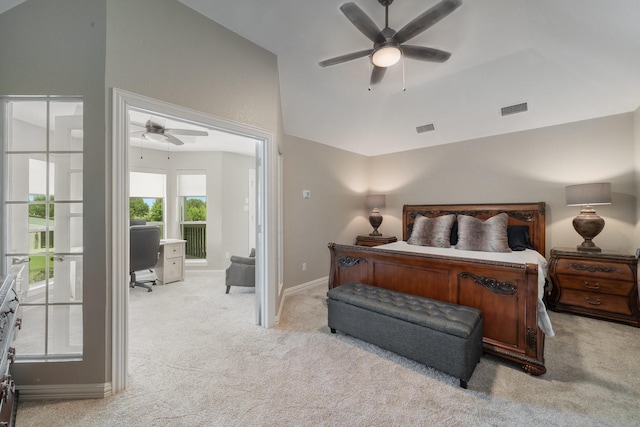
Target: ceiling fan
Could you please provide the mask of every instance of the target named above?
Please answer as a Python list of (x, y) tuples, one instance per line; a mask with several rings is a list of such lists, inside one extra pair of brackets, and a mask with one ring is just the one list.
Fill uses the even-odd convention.
[(173, 135), (196, 136), (207, 136), (208, 132), (199, 130), (181, 129), (175, 129), (165, 128), (162, 123), (149, 119), (145, 124), (132, 122), (131, 125), (145, 129), (138, 131), (132, 132), (131, 136), (144, 138), (151, 141), (158, 142), (168, 142), (177, 145), (184, 145), (184, 142), (175, 136)]
[(322, 67), (331, 66), (366, 56), (370, 56), (373, 68), (370, 80), (371, 85), (379, 83), (383, 77), (387, 68), (398, 62), (402, 56), (423, 61), (438, 62), (444, 62), (450, 58), (450, 53), (438, 49), (420, 46), (406, 45), (404, 43), (415, 37), (454, 11), (462, 4), (462, 0), (443, 0), (414, 19), (397, 32), (388, 26), (388, 8), (394, 0), (377, 0), (385, 9), (385, 28), (380, 30), (369, 16), (353, 2), (343, 4), (340, 8), (343, 13), (353, 24), (361, 32), (374, 43), (373, 48), (359, 51), (325, 60), (318, 63)]

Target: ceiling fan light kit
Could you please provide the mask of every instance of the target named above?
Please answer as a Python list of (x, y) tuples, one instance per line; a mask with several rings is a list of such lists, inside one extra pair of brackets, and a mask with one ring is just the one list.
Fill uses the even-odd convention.
[(387, 68), (394, 65), (403, 57), (432, 62), (444, 62), (450, 58), (450, 53), (438, 49), (420, 46), (407, 46), (403, 44), (426, 30), (457, 9), (462, 4), (462, 0), (443, 0), (414, 19), (397, 32), (389, 27), (388, 20), (388, 8), (394, 0), (377, 0), (385, 9), (385, 27), (381, 30), (366, 13), (354, 3), (350, 2), (342, 5), (340, 9), (358, 30), (374, 43), (373, 48), (347, 54), (325, 60), (318, 63), (322, 67), (331, 66), (363, 57), (369, 56), (371, 62), (374, 66), (371, 72), (370, 83), (372, 85), (380, 82)]
[(400, 60), (402, 56), (402, 52), (398, 47), (394, 46), (386, 46), (374, 51), (371, 58), (372, 62), (375, 66), (382, 67), (386, 68), (396, 64)]

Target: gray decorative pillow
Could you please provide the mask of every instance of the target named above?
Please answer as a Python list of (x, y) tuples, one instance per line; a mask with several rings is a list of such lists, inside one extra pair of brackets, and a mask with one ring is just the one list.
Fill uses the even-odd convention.
[(458, 223), (458, 241), (455, 248), (462, 250), (496, 252), (511, 252), (508, 242), (507, 226), (508, 220), (508, 216), (505, 212), (484, 220), (465, 215), (458, 215), (457, 219)]
[(448, 248), (451, 246), (450, 241), (451, 228), (455, 220), (455, 215), (451, 214), (431, 218), (425, 217), (421, 215), (417, 215), (413, 225), (412, 231), (407, 243), (413, 245), (440, 247)]

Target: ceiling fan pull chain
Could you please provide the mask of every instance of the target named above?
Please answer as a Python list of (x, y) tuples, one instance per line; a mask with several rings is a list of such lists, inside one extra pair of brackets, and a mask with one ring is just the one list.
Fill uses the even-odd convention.
[(367, 76), (368, 80), (368, 91), (371, 91), (371, 85), (370, 81), (369, 76), (371, 76), (371, 62), (369, 59), (368, 64), (368, 72)]
[(406, 92), (406, 87), (405, 70), (405, 64), (404, 55), (402, 55), (402, 69), (403, 87), (403, 92)]

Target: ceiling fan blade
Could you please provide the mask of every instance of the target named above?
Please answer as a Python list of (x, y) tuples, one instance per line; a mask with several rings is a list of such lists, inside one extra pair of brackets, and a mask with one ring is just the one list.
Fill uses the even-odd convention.
[(374, 85), (380, 82), (382, 79), (387, 69), (387, 67), (382, 67), (374, 66), (372, 72), (370, 81), (370, 85)]
[(199, 130), (179, 129), (165, 129), (165, 135), (170, 135), (168, 134), (175, 135), (196, 136), (208, 136), (208, 132)]
[(435, 62), (444, 62), (448, 60), (452, 53), (432, 48), (419, 46), (406, 45), (402, 45), (401, 48), (405, 57), (424, 61)]
[(451, 13), (462, 4), (462, 0), (443, 0), (414, 19), (397, 32), (393, 38), (396, 42), (401, 44), (411, 39), (432, 26)]
[(344, 14), (353, 24), (359, 30), (374, 43), (380, 43), (385, 41), (384, 37), (378, 27), (366, 13), (354, 3), (350, 2), (342, 5), (340, 8)]
[(373, 49), (364, 50), (336, 57), (322, 61), (318, 64), (322, 67), (324, 67), (338, 64), (349, 61), (355, 59), (370, 55), (373, 51)]
[(184, 145), (184, 142), (174, 136), (170, 134), (165, 134), (164, 136), (166, 137), (167, 141), (175, 145)]

